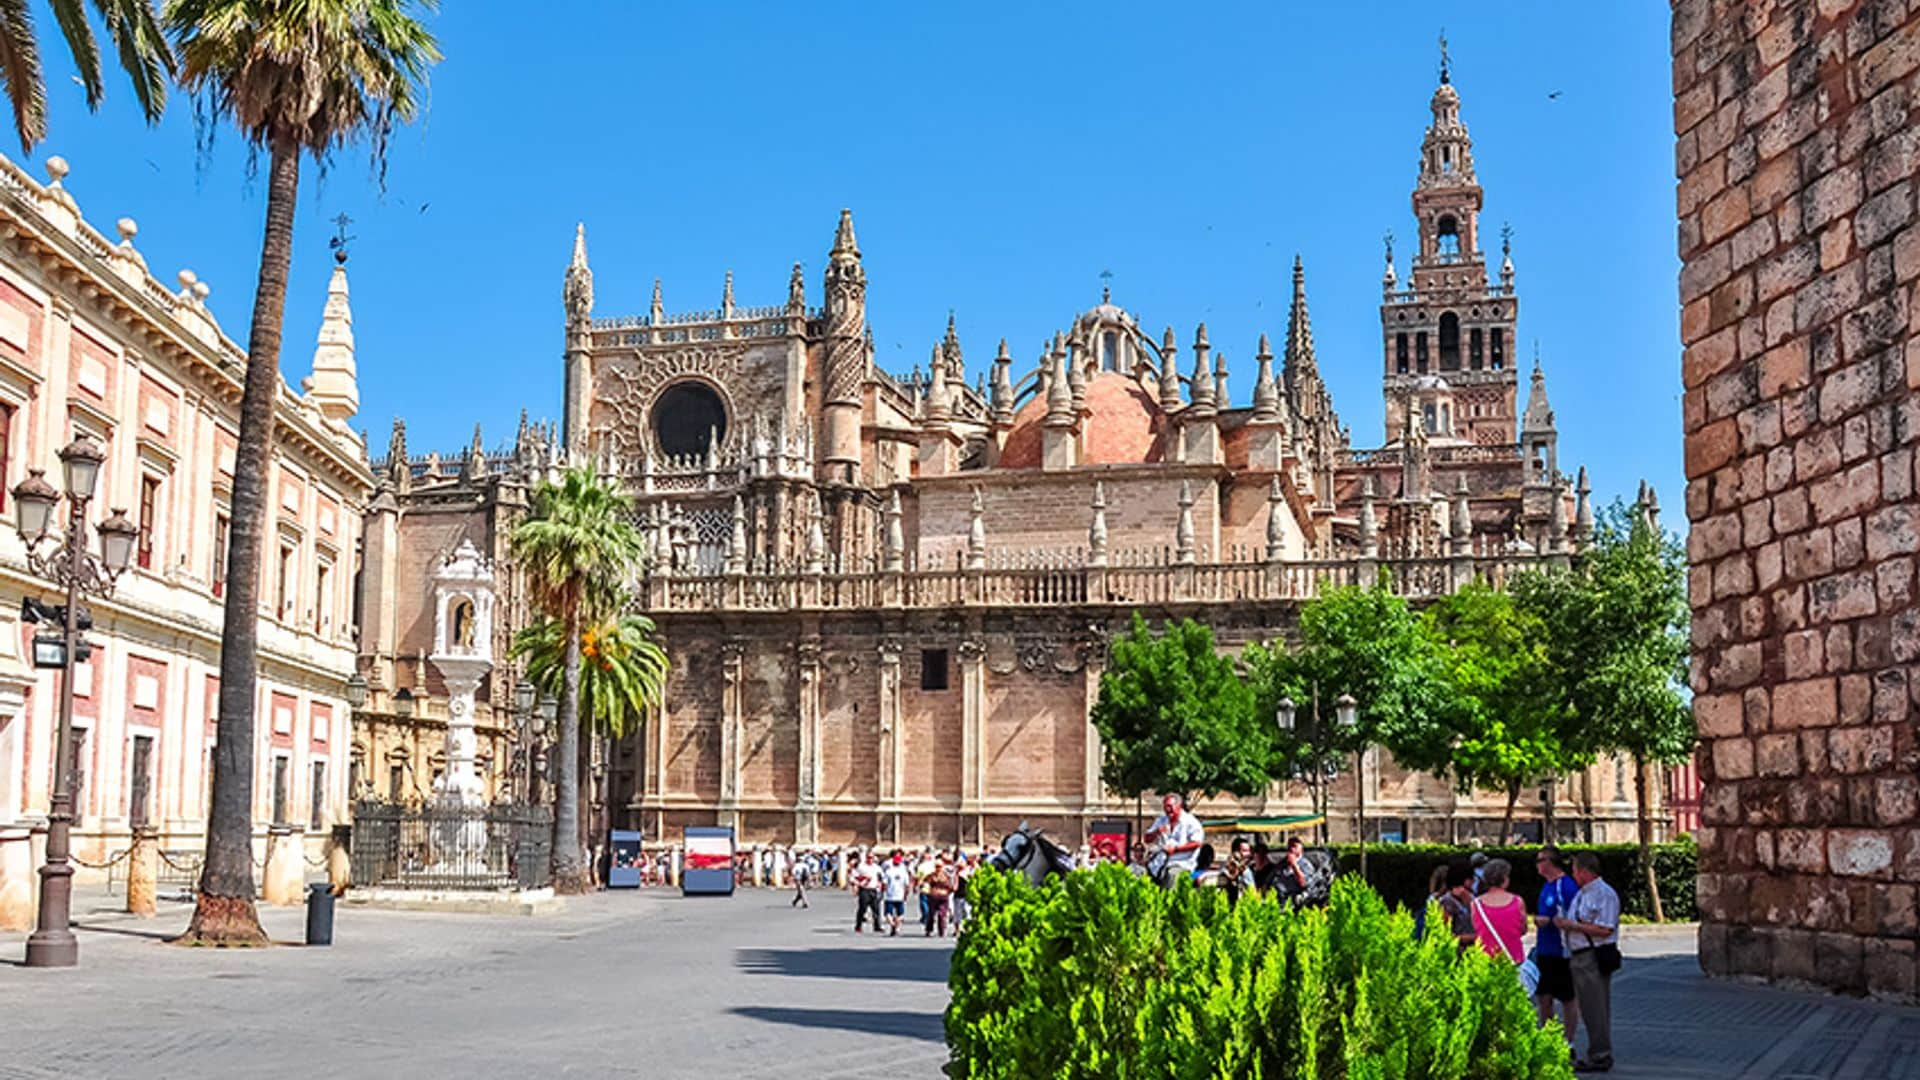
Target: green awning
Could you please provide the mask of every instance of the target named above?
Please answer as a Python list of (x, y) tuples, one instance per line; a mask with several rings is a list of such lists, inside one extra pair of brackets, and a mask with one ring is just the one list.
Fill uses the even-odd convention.
[(1246, 817), (1203, 820), (1202, 824), (1209, 831), (1257, 833), (1305, 829), (1320, 825), (1325, 821), (1324, 815), (1310, 814), (1264, 817)]

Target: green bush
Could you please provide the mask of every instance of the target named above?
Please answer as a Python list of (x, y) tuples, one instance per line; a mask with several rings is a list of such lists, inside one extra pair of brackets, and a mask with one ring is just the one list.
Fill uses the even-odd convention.
[(1230, 906), (1222, 893), (1185, 885), (1165, 891), (1117, 866), (1106, 865), (1034, 888), (1021, 877), (983, 869), (968, 886), (974, 912), (952, 956), (946, 1030), (953, 1078), (1070, 1078), (1261, 1077), (1306, 1080), (1565, 1080), (1571, 1076), (1567, 1049), (1557, 1029), (1542, 1031), (1511, 966), (1474, 950), (1461, 954), (1445, 934), (1415, 940), (1411, 918), (1354, 878), (1339, 880), (1326, 910), (1289, 911), (1271, 898), (1249, 898)]
[[(1519, 847), (1462, 847), (1426, 844), (1369, 844), (1367, 879), (1389, 903), (1405, 906), (1423, 903), (1432, 867), (1456, 859), (1466, 859), (1476, 850), (1509, 861), (1513, 867), (1513, 889), (1528, 899), (1530, 910), (1542, 884), (1533, 861), (1539, 845)], [(1654, 866), (1666, 919), (1688, 921), (1698, 918), (1695, 893), (1698, 851), (1690, 835), (1676, 841), (1653, 846)], [(1625, 914), (1649, 919), (1653, 913), (1637, 844), (1576, 845), (1562, 844), (1560, 849), (1570, 857), (1575, 851), (1594, 851), (1601, 859), (1603, 877), (1620, 893)], [(1358, 845), (1341, 845), (1335, 848), (1342, 873), (1359, 873)]]

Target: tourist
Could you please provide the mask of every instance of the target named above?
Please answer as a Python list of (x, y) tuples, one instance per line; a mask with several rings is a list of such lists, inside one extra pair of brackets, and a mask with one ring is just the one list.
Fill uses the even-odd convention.
[(892, 851), (889, 861), (880, 870), (883, 898), (883, 910), (888, 922), (890, 936), (897, 936), (900, 924), (905, 912), (906, 897), (913, 884), (912, 872), (906, 863), (904, 851), (897, 848)]
[(1555, 1002), (1559, 1004), (1562, 1028), (1570, 1046), (1576, 1041), (1578, 1008), (1569, 959), (1561, 931), (1555, 924), (1555, 917), (1565, 914), (1579, 890), (1572, 877), (1566, 873), (1566, 858), (1555, 846), (1547, 845), (1536, 855), (1536, 866), (1544, 882), (1537, 901), (1535, 959), (1540, 974), (1535, 997), (1541, 1026), (1553, 1021)]
[(1215, 867), (1215, 851), (1211, 844), (1202, 844), (1196, 855), (1194, 869), (1190, 872), (1192, 881), (1196, 886), (1207, 887), (1218, 887), (1221, 883), (1220, 871)]
[(937, 863), (926, 883), (926, 896), (930, 913), (925, 936), (946, 936), (948, 931), (951, 898), (957, 885), (957, 879), (949, 854), (943, 851), (939, 855)]
[(1450, 931), (1463, 952), (1478, 940), (1472, 912), (1474, 874), (1472, 868), (1465, 864), (1455, 864), (1448, 867), (1445, 893), (1440, 901), (1441, 908), (1447, 919)]
[(791, 873), (794, 895), (790, 902), (790, 907), (811, 908), (806, 893), (806, 887), (811, 876), (811, 854), (794, 860)]
[(863, 856), (850, 875), (850, 886), (857, 896), (856, 933), (861, 933), (870, 911), (875, 932), (882, 930), (881, 919), (880, 892), (882, 885), (880, 869), (875, 863), (869, 850)]
[(917, 894), (921, 920), (924, 929), (931, 935), (933, 915), (929, 889), (930, 882), (936, 870), (937, 865), (933, 849), (925, 847), (913, 867), (914, 890)]
[(1255, 887), (1254, 857), (1251, 841), (1242, 835), (1232, 841), (1229, 858), (1222, 872), (1223, 884), (1227, 890), (1230, 900), (1235, 901), (1244, 893), (1251, 893)]
[(1525, 959), (1524, 939), (1526, 930), (1526, 911), (1523, 898), (1506, 889), (1511, 877), (1511, 866), (1506, 860), (1495, 858), (1488, 861), (1481, 870), (1481, 894), (1474, 898), (1472, 905), (1476, 936), (1481, 948), (1491, 956), (1503, 958), (1517, 966)]
[(967, 896), (969, 883), (974, 873), (974, 865), (964, 852), (958, 852), (955, 867), (955, 888), (951, 902), (953, 927), (956, 937), (970, 912)]
[(1489, 858), (1484, 851), (1474, 851), (1469, 859), (1473, 876), (1472, 891), (1474, 895), (1479, 895), (1483, 889), (1485, 868), (1488, 862)]
[(1621, 908), (1618, 894), (1600, 875), (1599, 859), (1593, 852), (1580, 852), (1573, 857), (1573, 876), (1580, 889), (1564, 914), (1555, 918), (1555, 925), (1565, 934), (1580, 1021), (1587, 1032), (1587, 1055), (1574, 1063), (1576, 1072), (1609, 1072), (1613, 1062), (1610, 1021), (1610, 979), (1621, 963), (1617, 937)]
[(1144, 839), (1159, 855), (1147, 864), (1151, 876), (1164, 885), (1170, 885), (1182, 875), (1191, 875), (1205, 837), (1205, 829), (1195, 816), (1185, 811), (1185, 798), (1178, 793), (1166, 795), (1163, 800), (1163, 813), (1148, 830)]
[(1278, 868), (1273, 877), (1272, 888), (1284, 902), (1291, 903), (1306, 892), (1308, 881), (1308, 867), (1305, 860), (1303, 843), (1298, 837), (1288, 839), (1285, 855), (1279, 861)]
[(1139, 877), (1151, 877), (1151, 873), (1148, 867), (1148, 858), (1146, 844), (1139, 842), (1132, 844), (1128, 866), (1129, 871)]
[(1447, 893), (1447, 882), (1449, 870), (1446, 864), (1439, 864), (1434, 866), (1430, 874), (1426, 899), (1414, 913), (1414, 932), (1416, 940), (1425, 936), (1427, 910), (1429, 906), (1441, 905)]

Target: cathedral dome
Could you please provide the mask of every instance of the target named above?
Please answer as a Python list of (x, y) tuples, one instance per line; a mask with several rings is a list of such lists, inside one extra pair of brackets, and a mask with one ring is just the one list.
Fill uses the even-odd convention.
[[(1085, 398), (1090, 415), (1083, 420), (1086, 433), (1081, 465), (1137, 464), (1164, 461), (1166, 450), (1166, 425), (1157, 404), (1132, 377), (1103, 370), (1094, 374), (1087, 384)], [(1047, 410), (1044, 394), (1037, 394), (1026, 402), (1017, 413), (999, 459), (999, 467), (1015, 469), (1036, 468), (1042, 464), (1042, 431)]]

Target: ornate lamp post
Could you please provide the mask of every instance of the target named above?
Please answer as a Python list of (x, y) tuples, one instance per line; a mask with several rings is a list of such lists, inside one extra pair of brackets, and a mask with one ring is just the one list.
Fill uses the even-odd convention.
[[(1365, 758), (1370, 747), (1364, 744), (1356, 752), (1355, 758), (1356, 788), (1356, 807), (1359, 825), (1360, 859), (1360, 870), (1363, 882), (1367, 875), (1367, 849), (1365, 799)], [(1343, 734), (1350, 736), (1357, 731), (1357, 701), (1349, 694), (1343, 694), (1336, 701), (1336, 721)]]
[(550, 695), (540, 694), (536, 709), (537, 723), (535, 736), (529, 801), (529, 805), (541, 805), (544, 800), (544, 792), (541, 786), (542, 782), (551, 780), (556, 766), (547, 751), (547, 743), (554, 737), (557, 718), (558, 701)]
[[(363, 674), (357, 672), (348, 678), (345, 685), (345, 700), (349, 706), (351, 717), (356, 722), (365, 715), (364, 709), (369, 697), (370, 684)], [(349, 792), (349, 807), (360, 800), (360, 784), (355, 784)], [(373, 742), (370, 734), (367, 751), (371, 753)], [(365, 783), (365, 770), (363, 766), (358, 771)], [(358, 741), (350, 740), (350, 745)]]
[(66, 532), (45, 550), (59, 493), (44, 478), (44, 470), (34, 469), (14, 490), (18, 530), (26, 544), (28, 564), (34, 573), (65, 589), (66, 604), (53, 608), (30, 599), (23, 605), (23, 618), (34, 623), (46, 618), (60, 624), (59, 632), (35, 634), (34, 643), (35, 666), (62, 670), (46, 857), (36, 928), (26, 943), (25, 964), (31, 967), (74, 966), (77, 962), (77, 941), (70, 928), (71, 884), (72, 763), (74, 686), (72, 669), (86, 648), (81, 634), (93, 624), (81, 605), (82, 595), (107, 596), (132, 560), (139, 530), (117, 508), (98, 528), (102, 547), (98, 556), (88, 550), (87, 508), (94, 495), (105, 455), (97, 442), (82, 435), (59, 451), (69, 515)]
[(516, 724), (515, 743), (515, 763), (512, 779), (519, 801), (530, 804), (532, 780), (533, 740), (532, 721), (538, 697), (537, 689), (529, 680), (522, 678), (515, 684), (513, 692), (513, 707)]

